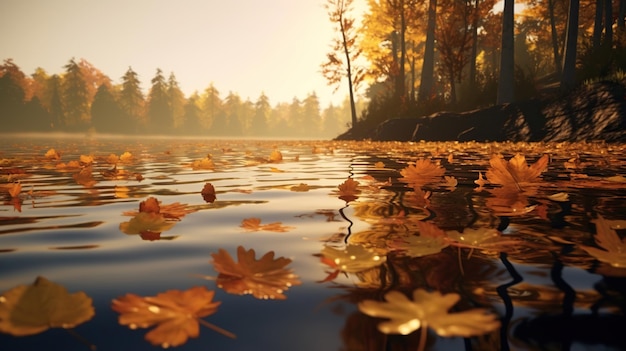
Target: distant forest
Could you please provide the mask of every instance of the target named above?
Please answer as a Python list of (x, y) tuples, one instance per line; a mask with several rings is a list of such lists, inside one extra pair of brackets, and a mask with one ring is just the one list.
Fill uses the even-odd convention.
[(0, 120), (2, 124), (1, 132), (44, 132), (48, 131), (108, 133), (119, 134), (162, 134), (171, 135), (257, 137), (331, 138), (346, 130), (350, 119), (350, 107), (347, 101), (341, 106), (330, 105), (322, 109), (315, 93), (311, 93), (302, 101), (295, 96), (291, 102), (272, 105), (269, 98), (264, 93), (255, 101), (243, 100), (233, 91), (222, 97), (218, 89), (211, 84), (201, 93), (196, 92), (187, 97), (183, 94), (173, 72), (166, 77), (160, 69), (156, 70), (147, 95), (142, 92), (140, 79), (130, 66), (121, 79), (121, 84), (116, 84), (106, 75), (84, 59), (72, 59), (64, 67), (64, 73), (50, 75), (40, 67), (28, 77), (12, 59), (6, 59), (0, 67)]
[[(166, 77), (160, 69), (156, 70), (147, 96), (140, 90), (140, 77), (129, 67), (118, 85), (84, 59), (70, 59), (62, 73), (50, 75), (40, 68), (27, 77), (10, 58), (0, 65), (0, 118), (3, 131), (92, 131), (104, 133), (224, 136), (276, 136), (324, 138), (337, 136), (349, 127), (369, 129), (390, 118), (428, 115), (438, 111), (462, 111), (535, 98), (541, 92), (570, 89), (584, 82), (616, 75), (624, 76), (626, 71), (626, 0), (503, 0), (504, 12), (496, 0), (368, 0), (366, 12), (356, 14), (353, 0), (326, 0), (325, 7), (335, 30), (325, 61), (320, 64), (321, 73), (330, 85), (341, 87), (347, 81), (346, 101), (340, 106), (321, 107), (315, 92), (304, 98), (272, 105), (264, 93), (255, 101), (243, 100), (233, 91), (224, 96), (211, 84), (202, 92), (185, 97), (179, 88), (173, 72)], [(356, 103), (358, 93), (365, 98)]]

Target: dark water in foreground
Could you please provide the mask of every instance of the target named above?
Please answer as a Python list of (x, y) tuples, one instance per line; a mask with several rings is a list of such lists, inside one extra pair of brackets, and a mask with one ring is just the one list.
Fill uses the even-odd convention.
[[(200, 324), (199, 335), (176, 347), (181, 350), (419, 350), (420, 331), (404, 336), (383, 334), (376, 329), (381, 320), (367, 316), (356, 307), (362, 300), (382, 300), (386, 292), (397, 290), (408, 296), (417, 288), (460, 295), (450, 313), (481, 307), (497, 315), (502, 327), (470, 338), (438, 336), (432, 329), (428, 333), (425, 350), (625, 350), (626, 342), (626, 244), (622, 241), (626, 220), (626, 146), (602, 144), (403, 143), (141, 139), (36, 139), (5, 137), (0, 142), (0, 331), (0, 350), (158, 350), (143, 338), (150, 329), (120, 324), (111, 303), (130, 293), (144, 298), (173, 290), (188, 291), (202, 287), (214, 292), (213, 301), (221, 301), (218, 310), (202, 319), (237, 335), (234, 340)], [(26, 313), (11, 298), (11, 292), (34, 283), (38, 276), (63, 286), (71, 294), (82, 292), (92, 300), (94, 316), (68, 330), (56, 327), (19, 337), (7, 334), (25, 331), (7, 320)], [(507, 160), (520, 153), (530, 166), (549, 154), (547, 170), (527, 185), (510, 165), (516, 184), (475, 184), (491, 167), (490, 158), (499, 153)], [(236, 264), (238, 246), (254, 251), (256, 263), (221, 277), (215, 267), (225, 263), (218, 253), (231, 255)], [(160, 214), (140, 212), (140, 203), (152, 196), (161, 203)], [(52, 288), (40, 298), (46, 307), (63, 299)], [(53, 318), (45, 308), (26, 311), (36, 319)], [(201, 193), (207, 182), (214, 186), (216, 199)], [(604, 247), (597, 242), (600, 231), (611, 242)], [(271, 252), (278, 265), (260, 259)], [(410, 170), (409, 164), (420, 160), (429, 162)], [(359, 183), (354, 188), (344, 183), (350, 178)], [(339, 252), (347, 248), (351, 250), (344, 259)]]

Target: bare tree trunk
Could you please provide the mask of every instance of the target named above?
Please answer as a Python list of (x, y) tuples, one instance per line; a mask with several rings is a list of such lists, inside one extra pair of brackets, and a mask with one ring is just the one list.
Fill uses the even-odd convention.
[(339, 20), (340, 26), (345, 57), (346, 57), (347, 74), (349, 91), (350, 106), (351, 112), (351, 117), (352, 127), (356, 126), (357, 121), (357, 117), (355, 103), (354, 95), (353, 82), (351, 62), (346, 35), (344, 26), (343, 19)]
[(429, 0), (428, 17), (426, 40), (424, 52), (424, 56), (421, 75), (420, 86), (418, 94), (418, 101), (422, 102), (426, 101), (430, 98), (433, 91), (434, 79), (434, 58), (435, 38), (436, 16), (437, 0)]
[(606, 0), (604, 1), (605, 9), (605, 34), (604, 43), (609, 47), (613, 46), (612, 45), (613, 37), (613, 31), (612, 27), (613, 25), (612, 4), (612, 0)]
[(551, 32), (553, 51), (555, 67), (556, 73), (557, 71), (559, 78), (561, 74), (561, 65), (562, 61), (561, 56), (559, 50), (559, 45), (554, 13), (554, 0), (548, 0), (550, 20)]
[(594, 26), (593, 31), (592, 44), (594, 49), (598, 49), (601, 44), (601, 40), (603, 25), (603, 18), (604, 0), (595, 0), (595, 9)]
[(563, 64), (561, 82), (561, 89), (568, 89), (574, 86), (575, 80), (575, 71), (578, 30), (579, 6), (579, 0), (570, 0), (569, 3), (568, 20), (567, 25)]
[(475, 0), (475, 4), (473, 21), (472, 28), (472, 44), (470, 61), (469, 74), (469, 81), (470, 89), (474, 87), (476, 83), (476, 67), (477, 53), (478, 31), (478, 22), (479, 6), (480, 0)]
[(619, 31), (623, 33), (626, 28), (626, 1), (624, 0), (620, 0), (619, 11), (617, 22), (617, 27)]
[(514, 101), (514, 0), (504, 0), (503, 22), (502, 31), (501, 57), (500, 62), (500, 73), (498, 85), (497, 104), (509, 103)]

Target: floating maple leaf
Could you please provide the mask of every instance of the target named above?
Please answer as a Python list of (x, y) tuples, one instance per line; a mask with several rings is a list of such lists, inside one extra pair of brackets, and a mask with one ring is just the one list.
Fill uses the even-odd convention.
[(383, 264), (386, 260), (386, 256), (379, 255), (375, 250), (366, 248), (360, 245), (348, 245), (343, 249), (336, 249), (329, 246), (324, 247), (321, 252), (322, 262), (339, 271), (350, 273), (358, 273)]
[(17, 198), (19, 195), (22, 189), (22, 187), (21, 183), (17, 182), (8, 186), (8, 191), (9, 195), (13, 198)]
[(438, 335), (446, 337), (456, 336), (467, 337), (483, 335), (500, 328), (500, 323), (494, 314), (489, 313), (484, 309), (474, 309), (456, 313), (448, 313), (449, 309), (459, 301), (460, 295), (452, 293), (442, 295), (439, 291), (429, 292), (422, 289), (415, 289), (413, 293), (413, 300), (408, 299), (404, 294), (398, 291), (391, 291), (384, 295), (386, 302), (366, 300), (359, 303), (358, 307), (360, 311), (372, 317), (385, 318), (390, 320), (378, 324), (378, 329), (384, 334), (399, 334), (406, 335), (420, 328), (424, 328), (422, 336), (425, 336), (425, 328), (430, 326)]
[(77, 184), (83, 185), (83, 186), (87, 187), (91, 187), (96, 184), (96, 180), (93, 178), (92, 167), (90, 164), (89, 166), (82, 168), (79, 173), (73, 174), (73, 177)]
[(214, 162), (208, 157), (206, 157), (200, 160), (196, 160), (191, 163), (191, 168), (195, 170), (212, 170), (216, 167), (215, 166)]
[(237, 249), (237, 254), (238, 262), (235, 262), (228, 252), (221, 248), (218, 253), (212, 253), (214, 268), (219, 274), (216, 280), (217, 286), (229, 293), (241, 295), (250, 294), (259, 299), (277, 299), (282, 300), (286, 299), (284, 292), (292, 286), (301, 284), (296, 275), (289, 269), (284, 268), (292, 261), (290, 259), (282, 257), (274, 259), (274, 252), (270, 251), (264, 255), (258, 260), (255, 259), (255, 252), (253, 249), (245, 250), (241, 245)]
[(291, 186), (290, 189), (291, 191), (296, 192), (308, 192), (310, 189), (308, 185), (304, 183), (300, 183), (299, 185)]
[(242, 220), (242, 224), (239, 226), (248, 231), (261, 231), (282, 232), (286, 232), (294, 228), (293, 227), (285, 226), (280, 222), (274, 222), (267, 224), (261, 225), (261, 219), (257, 218), (247, 218)]
[(418, 229), (419, 235), (399, 236), (387, 244), (390, 249), (399, 250), (405, 255), (411, 257), (420, 257), (438, 253), (442, 250), (450, 245), (450, 243), (446, 238), (445, 232), (432, 223), (420, 221), (415, 222)]
[(398, 180), (415, 185), (416, 187), (420, 187), (428, 183), (437, 182), (445, 174), (445, 169), (438, 164), (426, 159), (421, 159), (414, 164), (410, 164), (400, 171), (402, 177)]
[(128, 326), (132, 329), (155, 327), (145, 335), (145, 339), (153, 345), (165, 348), (172, 346), (179, 346), (187, 342), (188, 338), (197, 338), (199, 334), (199, 323), (234, 339), (235, 335), (201, 319), (202, 318), (214, 314), (221, 303), (213, 300), (215, 292), (200, 285), (184, 291), (176, 290), (169, 290), (152, 297), (143, 297), (130, 293), (113, 300), (111, 308), (119, 314), (118, 323)]
[(56, 160), (60, 159), (60, 154), (53, 148), (51, 148), (45, 153), (45, 157), (48, 159), (52, 160)]
[(95, 314), (91, 298), (83, 292), (69, 294), (63, 286), (50, 281), (43, 277), (37, 277), (32, 285), (20, 285), (5, 292), (0, 297), (0, 331), (6, 333), (17, 336), (24, 336), (40, 333), (50, 328), (72, 328), (91, 319)]
[(190, 208), (186, 204), (182, 204), (177, 202), (170, 204), (163, 204), (154, 197), (149, 197), (145, 200), (139, 203), (139, 212), (135, 211), (130, 211), (124, 212), (124, 215), (132, 216), (136, 216), (137, 214), (142, 212), (147, 213), (153, 213), (162, 215), (164, 219), (175, 220), (179, 220), (186, 215), (190, 213), (196, 212), (196, 209)]
[(605, 220), (600, 214), (597, 219), (593, 221), (596, 226), (596, 233), (595, 238), (596, 244), (605, 250), (583, 245), (580, 247), (598, 260), (609, 264), (614, 267), (621, 268), (626, 268), (626, 238), (621, 240), (614, 228), (626, 228), (626, 221), (615, 221)]
[(282, 162), (283, 158), (283, 157), (282, 153), (278, 150), (273, 150), (270, 155), (269, 158), (269, 162), (272, 163), (277, 163)]
[(160, 214), (157, 213), (141, 212), (137, 214), (127, 222), (120, 223), (119, 228), (123, 233), (130, 234), (139, 234), (146, 240), (166, 239), (159, 236), (162, 232), (171, 229), (175, 224), (165, 218)]
[(529, 183), (534, 183), (540, 181), (539, 175), (547, 168), (549, 158), (547, 154), (538, 159), (533, 165), (528, 166), (525, 157), (518, 153), (507, 162), (499, 155), (494, 155), (490, 160), (490, 167), (486, 174), (486, 176), (490, 183), (505, 186), (513, 186), (520, 190), (522, 185)]
[(338, 186), (339, 198), (347, 202), (350, 202), (356, 200), (361, 192), (358, 188), (359, 182), (352, 179), (353, 178), (349, 178)]

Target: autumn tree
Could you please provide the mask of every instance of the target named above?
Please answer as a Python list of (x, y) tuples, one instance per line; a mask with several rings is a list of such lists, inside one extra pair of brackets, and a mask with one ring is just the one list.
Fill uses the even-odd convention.
[(243, 110), (242, 108), (243, 104), (239, 95), (231, 91), (225, 98), (224, 105), (225, 127), (221, 135), (236, 136), (240, 136), (243, 134), (242, 121)]
[(207, 129), (202, 124), (203, 114), (201, 106), (201, 99), (198, 93), (195, 92), (187, 98), (184, 108), (184, 115), (183, 119), (184, 123), (183, 128), (183, 133), (191, 135), (198, 135), (202, 134), (202, 131)]
[(361, 50), (357, 47), (358, 33), (355, 24), (355, 20), (351, 13), (353, 10), (353, 0), (327, 0), (325, 7), (328, 13), (330, 21), (334, 24), (339, 36), (332, 41), (331, 50), (327, 55), (327, 61), (321, 65), (322, 73), (330, 85), (335, 85), (337, 90), (344, 77), (348, 82), (348, 89), (351, 106), (351, 116), (352, 126), (356, 125), (357, 117), (355, 103), (355, 93), (363, 79), (364, 74), (364, 70), (356, 65), (357, 60), (361, 54)]
[(184, 94), (180, 88), (175, 76), (174, 73), (171, 73), (168, 79), (167, 86), (167, 90), (168, 106), (170, 114), (173, 121), (173, 126), (175, 130), (179, 131), (184, 126), (185, 106), (186, 102)]
[(225, 133), (227, 125), (226, 118), (223, 111), (223, 103), (220, 97), (220, 93), (211, 82), (211, 84), (205, 91), (203, 95), (202, 102), (203, 119), (205, 128), (209, 129), (210, 127), (212, 133), (220, 135), (219, 134)]
[(24, 121), (21, 117), (25, 104), (25, 92), (23, 86), (25, 82), (25, 76), (21, 69), (9, 59), (4, 61), (4, 65), (0, 65), (0, 119), (1, 117), (4, 131), (16, 130), (20, 130), (24, 129)]
[(91, 108), (91, 116), (92, 124), (96, 131), (102, 133), (126, 133), (128, 132), (124, 115), (119, 105), (115, 95), (115, 91), (112, 91), (112, 88), (105, 84), (101, 84), (95, 95)]
[(164, 133), (172, 130), (173, 125), (173, 121), (169, 106), (169, 100), (167, 92), (168, 86), (161, 70), (158, 67), (155, 74), (151, 81), (151, 87), (147, 99), (147, 119), (149, 127), (148, 129), (157, 133)]
[(131, 122), (130, 129), (134, 127), (137, 128), (141, 128), (145, 127), (144, 112), (145, 103), (143, 94), (140, 88), (140, 82), (137, 73), (133, 71), (130, 66), (122, 78), (122, 87), (120, 93), (119, 100), (120, 106), (125, 115), (127, 121)]
[(71, 130), (82, 130), (90, 121), (90, 104), (88, 86), (83, 71), (73, 57), (64, 67), (65, 71), (62, 82), (62, 98), (65, 120), (65, 127)]
[(265, 135), (268, 131), (268, 126), (271, 110), (269, 99), (263, 92), (261, 94), (254, 105), (254, 116), (251, 123), (251, 135), (256, 136), (261, 136)]
[(509, 103), (514, 101), (514, 86), (515, 82), (514, 69), (514, 0), (504, 0), (504, 7), (502, 21), (501, 57), (500, 62), (500, 71), (498, 83), (497, 104)]
[(575, 81), (576, 57), (578, 34), (579, 3), (579, 0), (569, 0), (569, 6), (565, 44), (561, 80), (561, 88), (565, 89), (569, 89), (573, 87)]
[(425, 43), (421, 76), (419, 92), (418, 93), (418, 101), (423, 102), (431, 99), (433, 95), (434, 77), (435, 32), (436, 26), (437, 0), (429, 0), (428, 7), (428, 19), (426, 31), (426, 39)]

